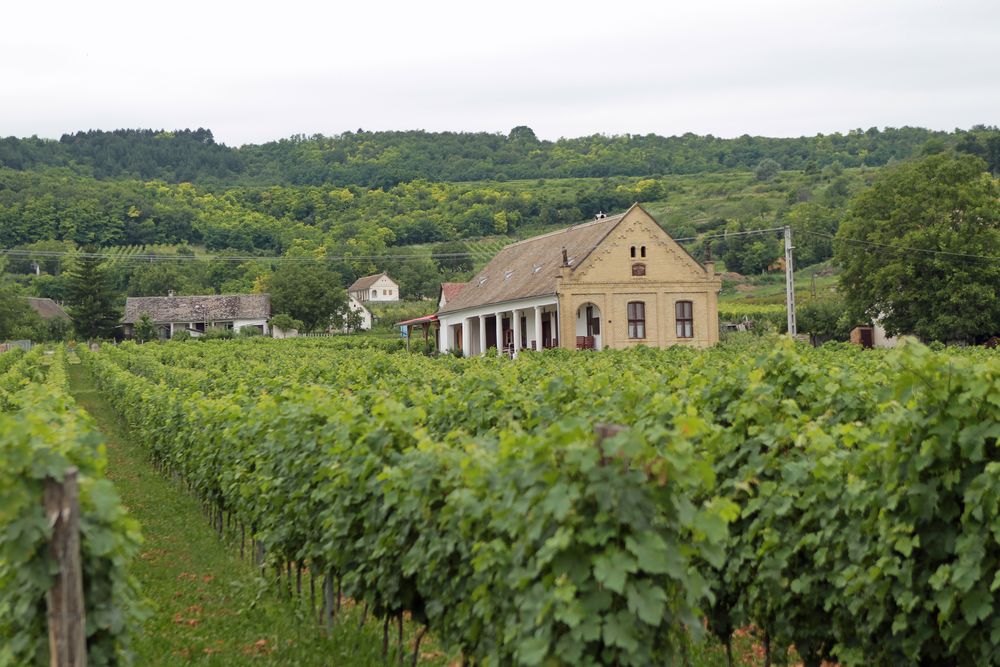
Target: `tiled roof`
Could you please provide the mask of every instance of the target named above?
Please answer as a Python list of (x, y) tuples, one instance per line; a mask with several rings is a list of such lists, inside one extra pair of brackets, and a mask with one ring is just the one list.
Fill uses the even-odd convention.
[(68, 315), (63, 308), (50, 298), (26, 297), (30, 306), (38, 315), (47, 320), (56, 318), (63, 319), (70, 319)]
[(270, 298), (268, 294), (240, 294), (235, 295), (179, 296), (153, 297), (131, 297), (126, 299), (124, 323), (135, 323), (145, 313), (155, 323), (218, 321), (241, 319), (266, 319), (270, 317)]
[(462, 290), (466, 285), (466, 283), (445, 282), (441, 284), (441, 293), (446, 303), (451, 302)]
[(388, 277), (385, 272), (379, 274), (358, 278), (348, 289), (349, 292), (363, 290), (369, 288), (383, 276)]
[(452, 299), (439, 311), (443, 314), (480, 306), (526, 298), (555, 294), (557, 280), (562, 262), (562, 249), (566, 249), (570, 267), (577, 267), (624, 217), (627, 213), (609, 216), (518, 242), (505, 247)]

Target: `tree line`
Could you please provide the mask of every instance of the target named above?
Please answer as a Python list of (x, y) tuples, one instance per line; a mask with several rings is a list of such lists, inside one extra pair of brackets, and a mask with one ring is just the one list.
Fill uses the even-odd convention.
[(846, 167), (879, 166), (914, 156), (929, 142), (959, 148), (983, 158), (994, 172), (1000, 172), (1000, 131), (994, 126), (977, 125), (969, 130), (937, 131), (914, 127), (854, 129), (846, 133), (818, 134), (811, 137), (777, 138), (744, 135), (731, 139), (688, 133), (679, 136), (641, 135), (595, 135), (551, 141), (538, 139), (530, 127), (518, 126), (506, 134), (481, 132), (371, 131), (359, 130), (333, 135), (299, 135), (262, 144), (231, 147), (216, 142), (211, 131), (203, 128), (170, 131), (146, 129), (95, 130), (65, 134), (59, 140), (8, 137), (0, 139), (0, 166), (22, 171), (65, 167), (77, 174), (104, 180), (129, 179), (231, 185), (354, 185), (383, 188), (414, 180), (455, 181), (683, 174), (755, 169), (765, 158), (788, 170), (819, 168), (836, 163)]

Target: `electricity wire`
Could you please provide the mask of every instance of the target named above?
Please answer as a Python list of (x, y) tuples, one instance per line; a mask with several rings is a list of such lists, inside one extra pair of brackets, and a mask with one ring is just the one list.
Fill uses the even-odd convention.
[(840, 236), (825, 233), (806, 230), (800, 230), (799, 233), (830, 239), (836, 241), (897, 251), (922, 253), (950, 257), (957, 259), (965, 259), (995, 261), (1000, 261), (1000, 256), (974, 254), (898, 245)]

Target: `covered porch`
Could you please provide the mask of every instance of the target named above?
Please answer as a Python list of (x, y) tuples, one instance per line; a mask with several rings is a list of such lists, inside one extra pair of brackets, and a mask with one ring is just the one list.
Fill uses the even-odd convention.
[(552, 299), (546, 302), (520, 304), (496, 305), (468, 313), (456, 313), (446, 318), (442, 316), (440, 349), (443, 354), (458, 348), (465, 357), (483, 354), (492, 349), (502, 355), (515, 356), (522, 350), (539, 350), (559, 347), (561, 338), (559, 330), (558, 303)]

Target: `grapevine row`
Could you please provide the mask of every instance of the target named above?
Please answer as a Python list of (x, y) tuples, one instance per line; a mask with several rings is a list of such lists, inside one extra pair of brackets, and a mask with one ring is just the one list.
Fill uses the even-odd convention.
[(81, 511), (81, 556), (83, 572), (88, 665), (119, 665), (131, 662), (130, 638), (143, 606), (135, 580), (128, 574), (127, 564), (136, 553), (140, 540), (137, 523), (127, 516), (110, 481), (104, 478), (105, 458), (102, 438), (89, 418), (69, 396), (65, 348), (57, 348), (46, 366), (45, 350), (40, 347), (19, 356), (0, 377), (0, 665), (49, 664), (46, 598), (56, 566), (46, 548), (52, 530), (43, 508), (42, 497), (46, 478), (62, 479), (68, 469), (78, 468)]
[[(989, 351), (936, 352), (915, 344), (885, 355), (837, 345), (814, 350), (771, 338), (705, 352), (642, 350), (585, 355), (557, 351), (518, 359), (427, 359), (400, 354), (333, 350), (281, 341), (128, 347), (86, 357), (106, 390), (154, 459), (184, 475), (203, 498), (235, 514), (266, 546), (271, 558), (309, 564), (342, 583), (344, 590), (387, 617), (408, 611), (470, 658), (525, 664), (660, 664), (674, 660), (705, 625), (726, 645), (735, 629), (753, 624), (776, 652), (793, 645), (806, 664), (990, 664), (1000, 659), (1000, 624), (993, 600), (1000, 576), (1000, 425), (1000, 361)], [(597, 446), (591, 429), (599, 421), (628, 425), (625, 433)]]

